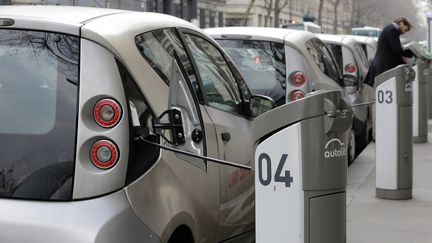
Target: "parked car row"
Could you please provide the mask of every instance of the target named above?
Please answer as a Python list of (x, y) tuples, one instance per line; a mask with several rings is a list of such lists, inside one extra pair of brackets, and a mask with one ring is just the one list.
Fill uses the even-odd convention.
[[(254, 176), (250, 171), (209, 162), (199, 156), (231, 161), (244, 166), (251, 166), (253, 142), (251, 127), (253, 118), (279, 105), (298, 100), (309, 93), (320, 90), (340, 90), (345, 92), (350, 103), (362, 102), (361, 91), (365, 87), (357, 75), (342, 72), (330, 49), (313, 33), (282, 29), (236, 28), (207, 30), (219, 43), (189, 22), (168, 15), (107, 9), (55, 6), (5, 6), (0, 9), (0, 207), (0, 238), (4, 242), (62, 242), (66, 243), (155, 242), (183, 243), (204, 242), (254, 242)], [(351, 143), (353, 160), (358, 130), (355, 125)], [(363, 126), (368, 124), (367, 118), (357, 111), (356, 116)], [(189, 153), (195, 157), (163, 149), (161, 146)]]
[(276, 28), (244, 27), (229, 27), (227, 28), (214, 28), (204, 30), (212, 37), (225, 49), (245, 79), (253, 93), (269, 96), (274, 99), (277, 105), (281, 105), (302, 98), (308, 93), (318, 90), (343, 90), (346, 95), (347, 100), (353, 107), (355, 117), (348, 145), (349, 163), (365, 148), (371, 139), (372, 127), (372, 103), (374, 90), (363, 82), (366, 76), (369, 64), (364, 50), (355, 39), (347, 36), (337, 35), (314, 34), (309, 32)]

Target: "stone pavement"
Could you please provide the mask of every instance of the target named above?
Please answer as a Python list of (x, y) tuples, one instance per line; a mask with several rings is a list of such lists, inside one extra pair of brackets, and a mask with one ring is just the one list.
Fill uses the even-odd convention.
[(432, 243), (432, 131), (431, 126), (429, 129), (429, 142), (424, 144), (414, 144), (413, 151), (413, 198), (409, 200), (387, 200), (375, 198), (375, 144), (371, 142), (368, 146), (348, 169), (347, 204), (347, 243)]

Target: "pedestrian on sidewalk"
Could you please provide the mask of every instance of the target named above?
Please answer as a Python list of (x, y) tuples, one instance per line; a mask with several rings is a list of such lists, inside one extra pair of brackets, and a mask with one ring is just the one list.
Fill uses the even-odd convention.
[(400, 36), (411, 30), (411, 25), (406, 18), (400, 17), (395, 20), (390, 24), (385, 27), (379, 37), (378, 42), (377, 51), (374, 59), (369, 69), (365, 82), (372, 87), (374, 86), (375, 77), (384, 72), (397, 66), (401, 64), (405, 64), (403, 57), (412, 57), (413, 53), (409, 50), (403, 50), (400, 40)]

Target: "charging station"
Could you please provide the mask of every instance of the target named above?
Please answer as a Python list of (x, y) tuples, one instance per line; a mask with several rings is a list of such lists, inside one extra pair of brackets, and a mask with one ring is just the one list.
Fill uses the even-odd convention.
[(346, 243), (346, 196), (347, 174), (347, 139), (352, 122), (352, 110), (344, 100), (342, 91), (321, 91), (309, 94), (304, 98), (284, 105), (270, 111), (256, 118), (253, 123), (253, 128), (255, 141), (255, 161), (254, 165), (255, 175), (256, 229), (256, 243), (280, 242), (299, 243)]
[(386, 199), (408, 199), (412, 197), (412, 160), (413, 156), (412, 152), (413, 148), (412, 127), (412, 82), (415, 77), (415, 72), (408, 64), (398, 66), (379, 75), (375, 78), (376, 112), (376, 197)]
[(428, 84), (429, 78), (432, 73), (430, 64), (432, 59), (432, 56), (425, 50), (416, 42), (411, 42), (403, 47), (412, 51), (416, 56), (416, 61), (413, 67), (416, 73), (415, 78), (413, 82), (413, 92), (412, 90), (413, 103), (412, 107), (413, 113), (413, 143), (427, 143), (428, 127), (427, 123), (428, 117), (428, 103), (427, 105), (428, 97)]

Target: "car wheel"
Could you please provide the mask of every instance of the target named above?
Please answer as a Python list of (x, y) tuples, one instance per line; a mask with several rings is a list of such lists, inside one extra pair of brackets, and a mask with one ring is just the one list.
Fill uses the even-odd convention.
[(356, 143), (354, 131), (351, 130), (351, 131), (348, 143), (348, 165), (349, 165), (354, 162), (355, 157)]

